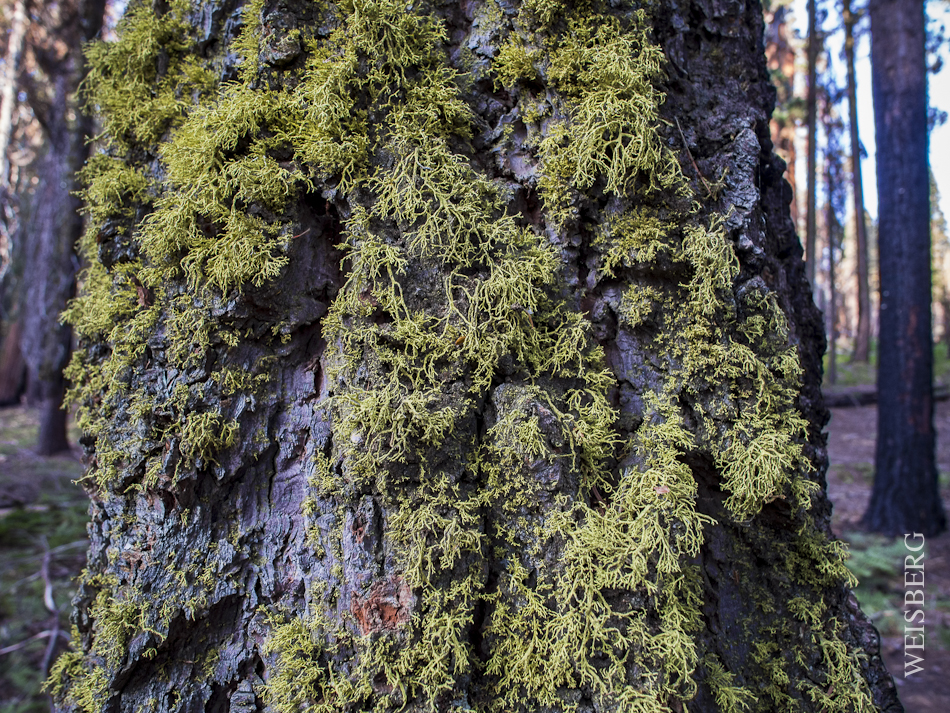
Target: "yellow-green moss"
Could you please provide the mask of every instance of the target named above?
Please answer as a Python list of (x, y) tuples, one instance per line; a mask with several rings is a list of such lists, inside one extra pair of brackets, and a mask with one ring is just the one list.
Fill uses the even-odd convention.
[(751, 691), (735, 684), (735, 674), (725, 670), (715, 655), (709, 654), (702, 660), (707, 672), (707, 683), (719, 708), (724, 713), (738, 713), (749, 710), (750, 705), (756, 702), (757, 698)]
[[(81, 651), (75, 649), (61, 654), (52, 665), (49, 677), (43, 687), (56, 700), (72, 706), (83, 713), (99, 713), (109, 697), (108, 687), (109, 681), (106, 671), (103, 667), (92, 665), (87, 661)], [(74, 647), (78, 644), (78, 633), (74, 629), (71, 641)]]
[(192, 46), (188, 33), (189, 0), (173, 0), (164, 14), (157, 13), (150, 4), (139, 2), (131, 3), (116, 29), (122, 40), (114, 43), (92, 43), (86, 49), (89, 71), (86, 81), (88, 106), (102, 116), (106, 136), (119, 147), (156, 141), (179, 120), (197, 95), (213, 90), (215, 82), (213, 73), (186, 55)]
[(663, 62), (662, 50), (648, 40), (645, 12), (639, 11), (629, 27), (623, 28), (618, 20), (611, 18), (574, 17), (568, 23), (568, 28), (556, 44), (548, 46), (547, 78), (563, 97), (565, 118), (550, 126), (540, 145), (542, 173), (539, 182), (551, 222), (559, 226), (572, 215), (571, 192), (588, 190), (597, 181), (604, 181), (604, 192), (625, 196), (633, 191), (638, 177), (643, 183), (641, 190), (683, 191), (684, 187), (679, 165), (672, 153), (663, 146), (657, 131), (662, 96), (655, 87)]

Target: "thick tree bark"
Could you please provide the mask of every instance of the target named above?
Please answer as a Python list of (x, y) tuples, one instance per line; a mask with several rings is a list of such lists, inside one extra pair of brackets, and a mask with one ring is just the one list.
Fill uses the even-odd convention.
[(931, 325), (930, 200), (928, 149), (924, 3), (899, 0), (874, 0), (870, 6), (872, 38), (872, 76), (876, 126), (879, 209), (880, 336), (878, 378), (879, 408), (874, 488), (864, 522), (871, 529), (889, 534), (918, 532), (931, 536), (946, 529), (946, 519), (938, 490), (935, 451), (932, 390), (933, 358)]
[(856, 94), (856, 79), (854, 61), (854, 43), (853, 30), (858, 18), (851, 10), (851, 0), (844, 0), (843, 9), (845, 32), (845, 49), (849, 111), (849, 127), (852, 162), (852, 180), (855, 221), (856, 249), (856, 272), (858, 303), (857, 322), (852, 360), (865, 363), (869, 360), (871, 312), (869, 282), (869, 270), (867, 230), (863, 196), (863, 186), (861, 162), (861, 145), (859, 135)]
[(824, 336), (788, 212), (789, 190), (768, 139), (772, 91), (764, 67), (759, 3), (684, 0), (647, 3), (649, 14), (628, 3), (495, 5), (352, 0), (329, 6), (299, 2), (204, 5), (196, 12), (176, 0), (157, 19), (148, 6), (133, 5), (120, 27), (120, 42), (90, 50), (92, 100), (101, 107), (113, 145), (87, 168), (90, 229), (83, 238), (85, 290), (68, 311), (83, 341), (69, 370), (81, 408), (93, 502), (89, 562), (77, 600), (75, 649), (57, 662), (50, 684), (60, 710), (566, 711), (901, 710), (872, 628), (849, 592), (841, 545), (830, 536), (819, 380)]
[(86, 72), (81, 52), (82, 44), (99, 36), (106, 0), (79, 0), (74, 7), (64, 6), (64, 24), (71, 25), (62, 35), (71, 45), (58, 70), (51, 78), (53, 99), (47, 119), (47, 151), (38, 170), (40, 183), (36, 191), (31, 219), (22, 232), (27, 243), (26, 296), (23, 308), (24, 321), (23, 350), (28, 365), (32, 391), (39, 400), (40, 424), (36, 449), (39, 454), (46, 455), (68, 450), (67, 415), (63, 408), (65, 385), (63, 370), (69, 362), (72, 345), (72, 329), (60, 322), (60, 315), (74, 294), (78, 261), (74, 248), (83, 231), (82, 202), (75, 194), (80, 186), (77, 175), (89, 155), (88, 140), (94, 129), (93, 118), (79, 107), (77, 92)]

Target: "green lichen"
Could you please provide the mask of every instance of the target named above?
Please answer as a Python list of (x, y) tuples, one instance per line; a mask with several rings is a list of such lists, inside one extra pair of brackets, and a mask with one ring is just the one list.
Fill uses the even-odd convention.
[[(54, 699), (72, 706), (83, 713), (98, 713), (102, 708), (104, 701), (108, 700), (108, 676), (104, 668), (89, 664), (80, 650), (74, 650), (63, 653), (54, 663), (50, 670), (50, 675), (44, 687)], [(74, 631), (71, 640), (74, 647), (78, 641), (78, 633)]]
[(307, 710), (316, 713), (333, 713), (347, 702), (357, 701), (368, 693), (367, 686), (357, 687), (345, 676), (328, 664), (328, 655), (332, 655), (338, 645), (329, 642), (345, 634), (333, 630), (328, 621), (318, 616), (304, 620), (295, 615), (285, 616), (274, 613), (270, 617), (271, 632), (261, 652), (266, 656), (274, 656), (276, 661), (270, 673), (266, 690), (267, 701), (277, 710)]
[[(191, 62), (185, 2), (158, 17), (136, 5), (121, 24), (119, 42), (90, 49), (90, 100), (104, 111), (114, 155), (95, 159), (85, 171), (91, 228), (83, 240), (84, 288), (65, 315), (85, 342), (69, 370), (82, 427), (97, 441), (91, 478), (102, 491), (147, 492), (212, 469), (241, 436), (226, 399), (263, 390), (272, 363), (208, 368), (208, 354), (291, 339), (281, 323), (255, 334), (227, 315), (249, 290), (273, 284), (288, 267), (294, 202), (318, 189), (349, 204), (341, 245), (348, 276), (322, 324), (331, 389), (332, 445), (315, 455), (304, 512), (314, 552), (332, 559), (331, 578), (343, 578), (341, 532), (323, 533), (312, 520), (331, 501), (338, 517), (367, 493), (382, 501), (397, 572), (417, 601), (411, 619), (389, 630), (357, 634), (352, 621), (331, 627), (338, 591), (310, 595), (307, 613), (269, 619), (267, 705), (278, 711), (446, 707), (448, 694), (476, 675), (487, 680), (488, 710), (574, 709), (583, 690), (604, 710), (659, 713), (691, 699), (706, 684), (722, 710), (790, 709), (804, 696), (830, 710), (862, 710), (860, 659), (828, 624), (823, 592), (844, 582), (843, 552), (806, 515), (814, 487), (803, 448), (806, 423), (795, 406), (802, 372), (779, 304), (765, 287), (736, 297), (739, 262), (720, 216), (697, 205), (660, 130), (662, 50), (650, 41), (645, 12), (602, 15), (597, 3), (525, 2), (490, 67), (495, 85), (517, 91), (529, 149), (536, 149), (545, 223), (552, 232), (579, 224), (583, 214), (601, 216), (592, 244), (597, 278), (628, 281), (616, 309), (625, 330), (652, 329), (662, 384), (643, 393), (643, 423), (622, 429), (612, 393), (618, 386), (587, 319), (564, 289), (564, 257), (556, 242), (510, 211), (514, 191), (475, 162), (471, 145), (480, 130), (462, 89), (471, 79), (447, 64), (447, 28), (424, 5), (348, 0), (324, 9), (329, 34), (297, 36), (308, 56), (290, 82), (275, 82), (260, 53), (263, 1), (244, 8), (244, 28), (230, 48), (241, 56), (238, 82), (220, 87)], [(699, 510), (693, 456), (708, 457), (720, 478), (729, 526), (743, 526), (774, 500), (790, 501), (799, 529), (782, 544), (788, 584), (776, 604), (804, 624), (806, 635), (760, 630), (750, 674), (730, 671), (700, 642), (702, 578), (693, 563), (714, 520)], [(92, 670), (77, 653), (64, 660), (59, 697), (92, 711), (133, 637), (144, 631), (160, 642), (174, 616), (198, 619), (219, 585), (214, 568), (166, 562), (167, 583), (149, 606), (131, 574), (91, 581), (94, 651), (107, 665)], [(150, 353), (179, 374), (177, 384), (149, 391), (133, 375), (148, 368)], [(100, 259), (99, 235), (108, 221), (119, 221), (126, 250), (108, 265)], [(790, 662), (823, 670), (815, 688), (797, 688), (786, 672)], [(470, 632), (482, 607), (487, 658), (474, 649)], [(684, 277), (679, 283), (642, 276), (671, 265)], [(532, 95), (538, 82), (546, 85), (552, 99)], [(539, 573), (531, 563), (544, 553), (550, 559)], [(488, 566), (496, 567), (497, 587), (487, 586)], [(149, 214), (132, 229), (139, 208)]]
[(189, 40), (188, 14), (190, 7), (189, 0), (172, 0), (166, 13), (158, 13), (143, 1), (131, 4), (116, 28), (123, 40), (115, 43), (93, 43), (85, 50), (90, 69), (86, 80), (88, 105), (103, 117), (106, 136), (119, 147), (156, 141), (179, 120), (196, 96), (214, 89), (214, 75), (187, 54), (193, 45)]
[(709, 654), (703, 659), (703, 664), (708, 672), (706, 680), (721, 711), (725, 713), (738, 713), (750, 710), (750, 705), (754, 704), (757, 700), (756, 696), (749, 690), (735, 683), (736, 676), (724, 668), (715, 655)]
[(503, 87), (513, 87), (516, 83), (537, 80), (538, 74), (534, 64), (541, 59), (541, 52), (536, 48), (526, 48), (520, 35), (513, 35), (499, 50), (493, 64), (498, 84)]
[(627, 29), (611, 18), (594, 22), (592, 18), (572, 18), (557, 45), (549, 47), (547, 78), (563, 95), (565, 117), (550, 127), (540, 146), (542, 173), (538, 183), (548, 205), (550, 219), (558, 226), (574, 214), (571, 204), (571, 190), (583, 192), (599, 181), (604, 182), (603, 191), (622, 197), (632, 192), (640, 179), (642, 191), (683, 191), (682, 173), (672, 153), (664, 149), (656, 129), (662, 96), (655, 87), (663, 62), (662, 50), (647, 39), (646, 14), (640, 10)]

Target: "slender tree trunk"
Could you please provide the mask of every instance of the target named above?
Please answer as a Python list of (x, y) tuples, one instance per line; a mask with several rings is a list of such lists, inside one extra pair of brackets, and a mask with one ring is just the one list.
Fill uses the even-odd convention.
[(832, 177), (830, 172), (825, 175), (829, 193), (826, 216), (826, 230), (828, 242), (828, 285), (829, 289), (828, 330), (829, 343), (828, 348), (828, 372), (826, 376), (827, 383), (834, 385), (837, 380), (837, 358), (836, 345), (838, 320), (837, 305), (837, 294), (835, 278), (836, 260), (835, 239), (838, 222), (831, 196), (831, 185)]
[(16, 218), (14, 193), (10, 186), (10, 167), (9, 154), (13, 123), (13, 115), (16, 104), (16, 92), (17, 80), (28, 22), (27, 7), (27, 0), (16, 0), (14, 7), (8, 39), (7, 54), (0, 83), (0, 212), (0, 285), (12, 259), (12, 236), (15, 232)]
[(807, 58), (808, 69), (807, 104), (807, 131), (808, 137), (807, 174), (807, 204), (805, 258), (808, 277), (813, 290), (816, 284), (817, 264), (816, 246), (817, 236), (816, 211), (817, 189), (817, 66), (820, 41), (820, 29), (817, 25), (816, 0), (808, 0), (808, 35)]
[(946, 520), (938, 489), (933, 420), (931, 306), (930, 221), (924, 4), (922, 0), (872, 0), (870, 7), (872, 38), (872, 75), (876, 123), (879, 224), (880, 323), (878, 381), (878, 432), (874, 489), (863, 523), (873, 530), (890, 534), (919, 532), (929, 536), (945, 530)]
[(68, 450), (67, 415), (64, 409), (65, 382), (63, 370), (69, 362), (72, 346), (72, 329), (60, 322), (60, 315), (74, 294), (78, 259), (74, 249), (83, 231), (82, 202), (75, 194), (80, 187), (76, 174), (83, 166), (89, 154), (88, 138), (93, 135), (94, 119), (80, 108), (77, 92), (86, 71), (81, 52), (81, 44), (96, 37), (101, 29), (105, 0), (81, 0), (76, 8), (75, 24), (65, 36), (72, 41), (71, 51), (52, 80), (54, 98), (48, 118), (48, 148), (38, 171), (40, 183), (36, 191), (31, 220), (25, 228), (28, 238), (26, 275), (27, 292), (24, 308), (23, 351), (28, 363), (30, 380), (40, 408), (40, 423), (36, 452), (45, 455)]
[(68, 314), (82, 340), (69, 370), (81, 408), (93, 500), (89, 562), (77, 599), (75, 648), (58, 661), (50, 683), (59, 710), (164, 711), (570, 711), (901, 710), (873, 629), (850, 594), (842, 547), (830, 535), (820, 377), (824, 338), (788, 210), (788, 189), (768, 138), (771, 102), (758, 3), (664, 0), (641, 12), (619, 3), (415, 3), (355, 0), (337, 5), (249, 3), (241, 17), (219, 5), (130, 6), (116, 44), (91, 48), (90, 90), (112, 139), (110, 152), (89, 163), (91, 228), (81, 242), (90, 266)]
[(769, 32), (766, 50), (768, 65), (778, 89), (777, 105), (770, 122), (772, 140), (778, 154), (787, 164), (785, 176), (792, 189), (790, 208), (793, 224), (799, 226), (799, 220), (796, 163), (797, 154), (795, 136), (797, 123), (790, 113), (794, 98), (794, 89), (796, 69), (795, 51), (788, 39), (787, 8), (783, 6), (776, 9), (769, 27)]
[(945, 291), (941, 299), (941, 309), (943, 333), (943, 341), (947, 351), (948, 358), (950, 358), (950, 295)]
[(0, 343), (0, 393), (0, 406), (9, 406), (17, 403), (25, 385), (26, 370), (20, 346), (21, 321), (15, 320), (10, 325), (3, 339)]
[(849, 128), (851, 144), (853, 197), (854, 201), (857, 273), (856, 271), (858, 301), (857, 324), (852, 361), (868, 363), (869, 357), (871, 307), (870, 303), (868, 251), (866, 217), (864, 208), (861, 160), (861, 147), (858, 124), (856, 92), (856, 79), (854, 61), (854, 41), (853, 30), (858, 18), (851, 10), (851, 0), (844, 0), (843, 10), (845, 31), (845, 48), (849, 110)]
[(0, 189), (7, 191), (9, 176), (9, 147), (11, 139), (13, 122), (12, 121), (17, 95), (17, 80), (28, 23), (27, 4), (26, 0), (15, 0), (2, 79), (0, 79)]

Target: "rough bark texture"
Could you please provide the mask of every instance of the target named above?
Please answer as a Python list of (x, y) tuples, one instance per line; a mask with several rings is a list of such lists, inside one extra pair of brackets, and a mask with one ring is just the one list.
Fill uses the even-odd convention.
[(874, 1), (870, 6), (872, 37), (872, 75), (878, 159), (877, 176), (879, 198), (880, 334), (878, 378), (879, 410), (874, 489), (863, 522), (872, 529), (889, 534), (916, 532), (931, 535), (945, 530), (946, 520), (938, 490), (933, 419), (932, 381), (930, 188), (929, 184), (924, 2)]
[(92, 226), (83, 239), (86, 289), (69, 310), (83, 341), (69, 371), (81, 409), (93, 501), (89, 565), (76, 602), (74, 650), (60, 658), (50, 683), (60, 710), (399, 711), (901, 711), (876, 635), (849, 592), (841, 545), (830, 536), (819, 380), (823, 335), (788, 212), (790, 195), (768, 137), (772, 97), (763, 57), (761, 9), (756, 1), (686, 0), (633, 4), (345, 2), (328, 6), (286, 0), (280, 3), (171, 5), (159, 16), (134, 4), (114, 45), (90, 50), (92, 99), (102, 108), (113, 146), (86, 169)]
[(72, 344), (72, 329), (60, 322), (60, 315), (75, 292), (75, 280), (79, 262), (74, 249), (83, 231), (82, 202), (75, 194), (80, 186), (77, 175), (89, 155), (88, 139), (93, 133), (93, 118), (78, 108), (77, 91), (85, 73), (81, 52), (82, 44), (96, 38), (102, 26), (105, 0), (80, 0), (74, 5), (63, 5), (61, 20), (68, 30), (61, 35), (69, 45), (51, 78), (53, 99), (47, 119), (47, 153), (41, 160), (38, 172), (40, 183), (37, 188), (29, 222), (23, 229), (23, 238), (27, 243), (25, 272), (26, 296), (24, 303), (22, 349), (27, 363), (32, 392), (39, 401), (40, 417), (37, 452), (44, 456), (69, 449), (66, 430), (67, 415), (62, 406), (66, 388), (63, 371), (69, 362)]

